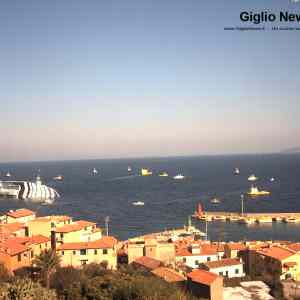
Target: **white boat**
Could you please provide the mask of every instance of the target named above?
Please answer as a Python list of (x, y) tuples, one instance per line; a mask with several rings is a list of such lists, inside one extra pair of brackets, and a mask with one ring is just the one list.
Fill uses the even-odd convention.
[(98, 174), (98, 172), (96, 168), (94, 168), (92, 172), (94, 175)]
[(167, 172), (163, 172), (158, 175), (160, 177), (168, 177), (168, 173)]
[(132, 169), (129, 165), (127, 169), (129, 173), (130, 171), (131, 173)]
[(185, 178), (185, 176), (181, 174), (179, 174), (175, 176), (172, 178), (176, 180), (181, 180)]
[(212, 198), (210, 202), (213, 204), (219, 204), (221, 202), (220, 199), (216, 198), (213, 198), (213, 200)]
[(254, 174), (252, 174), (248, 177), (248, 181), (254, 181), (258, 179)]
[(239, 175), (240, 173), (240, 172), (239, 168), (235, 168), (234, 173), (235, 175)]
[(269, 179), (271, 180), (269, 181), (274, 182), (275, 180), (275, 178), (273, 177)]
[(6, 174), (6, 177), (11, 177), (11, 175), (8, 171)]
[(63, 176), (62, 175), (58, 175), (58, 176), (53, 177), (53, 180), (62, 181), (63, 180)]
[(137, 202), (133, 202), (132, 205), (137, 206), (144, 206), (144, 202), (140, 201), (135, 201)]

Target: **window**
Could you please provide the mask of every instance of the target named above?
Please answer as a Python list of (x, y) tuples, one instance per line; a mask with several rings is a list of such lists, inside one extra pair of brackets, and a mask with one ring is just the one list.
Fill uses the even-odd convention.
[(31, 256), (33, 259), (34, 255), (34, 251), (31, 251)]
[(60, 233), (60, 238), (63, 238), (64, 237), (63, 233)]
[(103, 249), (103, 253), (104, 255), (108, 254), (108, 250), (107, 249)]
[(219, 272), (219, 275), (222, 276), (223, 276), (223, 272)]
[(42, 245), (40, 244), (39, 248), (42, 249)]
[(228, 278), (228, 271), (226, 271), (226, 275)]
[(76, 251), (74, 249), (73, 251), (73, 255), (76, 255)]
[(87, 253), (86, 249), (81, 249), (80, 251), (80, 255), (86, 255), (86, 251)]
[(235, 274), (239, 274), (239, 269), (235, 269)]
[(61, 251), (61, 255), (63, 256), (64, 255), (64, 251)]
[(94, 250), (94, 254), (97, 255), (97, 250)]
[(195, 262), (196, 265), (199, 265), (199, 261), (197, 259)]
[(186, 258), (184, 256), (183, 261), (185, 264), (186, 262)]
[(207, 260), (208, 262), (212, 260), (211, 259), (210, 257), (207, 257)]
[(54, 228), (55, 226), (55, 225), (52, 221), (51, 223), (51, 228)]
[(21, 260), (21, 254), (18, 254), (18, 262), (22, 261)]

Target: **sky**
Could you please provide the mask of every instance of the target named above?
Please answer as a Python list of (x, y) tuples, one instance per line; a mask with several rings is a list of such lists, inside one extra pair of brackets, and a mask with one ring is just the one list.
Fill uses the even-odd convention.
[[(293, 3), (288, 0), (225, 0), (221, 1), (177, 0), (111, 0), (67, 1), (11, 0), (0, 2), (0, 127), (2, 134), (0, 142), (0, 161), (22, 161), (189, 155), (276, 152), (282, 149), (300, 146), (299, 98), (300, 82), (300, 31), (277, 32), (269, 30), (258, 32), (224, 31), (225, 26), (251, 26), (240, 21), (240, 11), (267, 12), (277, 13), (282, 10), (300, 14), (300, 3)], [(266, 23), (269, 28), (274, 24)]]

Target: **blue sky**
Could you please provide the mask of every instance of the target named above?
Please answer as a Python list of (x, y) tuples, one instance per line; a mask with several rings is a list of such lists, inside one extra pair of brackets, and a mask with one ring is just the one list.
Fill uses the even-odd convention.
[(300, 5), (284, 0), (224, 1), (175, 0), (81, 1), (17, 1), (1, 1), (0, 8), (0, 70), (1, 128), (5, 134), (0, 143), (0, 161), (96, 158), (212, 154), (274, 152), (290, 147), (299, 146), (300, 124), (298, 117), (300, 111), (299, 96), (300, 79), (299, 74), (300, 32), (229, 32), (223, 30), (224, 26), (241, 26), (239, 15), (241, 11), (267, 11), (277, 13), (280, 9), (300, 14)]

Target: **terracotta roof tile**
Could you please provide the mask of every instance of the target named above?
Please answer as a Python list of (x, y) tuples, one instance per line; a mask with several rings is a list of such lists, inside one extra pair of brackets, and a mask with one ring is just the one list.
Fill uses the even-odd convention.
[(6, 215), (14, 218), (19, 218), (28, 216), (35, 215), (35, 212), (32, 211), (27, 209), (17, 209), (19, 210), (11, 211), (7, 212)]
[(204, 265), (205, 265), (210, 269), (214, 268), (218, 268), (228, 266), (239, 265), (243, 263), (238, 259), (234, 259), (228, 258), (226, 259), (222, 259), (217, 261), (213, 261), (204, 263)]
[(277, 246), (276, 246), (268, 248), (257, 251), (257, 252), (264, 255), (265, 256), (271, 257), (280, 261), (285, 259), (295, 254), (296, 252), (292, 250), (285, 248), (284, 248)]
[(248, 247), (242, 243), (228, 243), (227, 246), (228, 246), (230, 250), (244, 250)]
[(95, 224), (97, 223), (88, 221), (82, 220), (78, 220), (80, 221), (76, 221), (76, 225), (77, 224), (83, 227), (97, 225)]
[(75, 231), (79, 231), (83, 229), (84, 227), (81, 226), (75, 223), (73, 224), (68, 224), (61, 227), (58, 227), (54, 230), (58, 233), (67, 233)]
[(161, 266), (162, 266), (163, 263), (159, 260), (145, 256), (141, 256), (133, 261), (133, 264), (136, 264), (144, 267), (150, 270), (153, 270)]
[(298, 252), (300, 252), (300, 243), (293, 243), (287, 246), (287, 247), (292, 250)]
[(31, 236), (29, 239), (29, 243), (32, 244), (38, 244), (50, 242), (50, 239), (49, 238), (42, 235), (33, 235), (35, 236)]
[(59, 246), (58, 246), (57, 250), (71, 250), (90, 249), (106, 249), (113, 248), (117, 241), (114, 237), (104, 237), (100, 239), (95, 241), (89, 242), (66, 243), (64, 243)]
[(187, 274), (187, 277), (191, 279), (193, 282), (197, 282), (202, 284), (209, 285), (213, 283), (216, 279), (221, 277), (215, 274), (204, 270), (197, 269)]
[(26, 251), (29, 249), (28, 247), (23, 245), (12, 239), (10, 240), (5, 241), (1, 243), (0, 244), (0, 252), (3, 252), (9, 255), (13, 255), (12, 256)]
[(11, 223), (0, 225), (0, 227), (4, 230), (8, 232), (11, 232), (12, 233), (20, 230), (25, 228), (25, 225), (23, 223), (17, 222), (13, 222), (15, 223)]
[(163, 279), (168, 282), (178, 282), (185, 281), (185, 277), (179, 273), (172, 269), (164, 267), (160, 267), (151, 271), (153, 274)]

